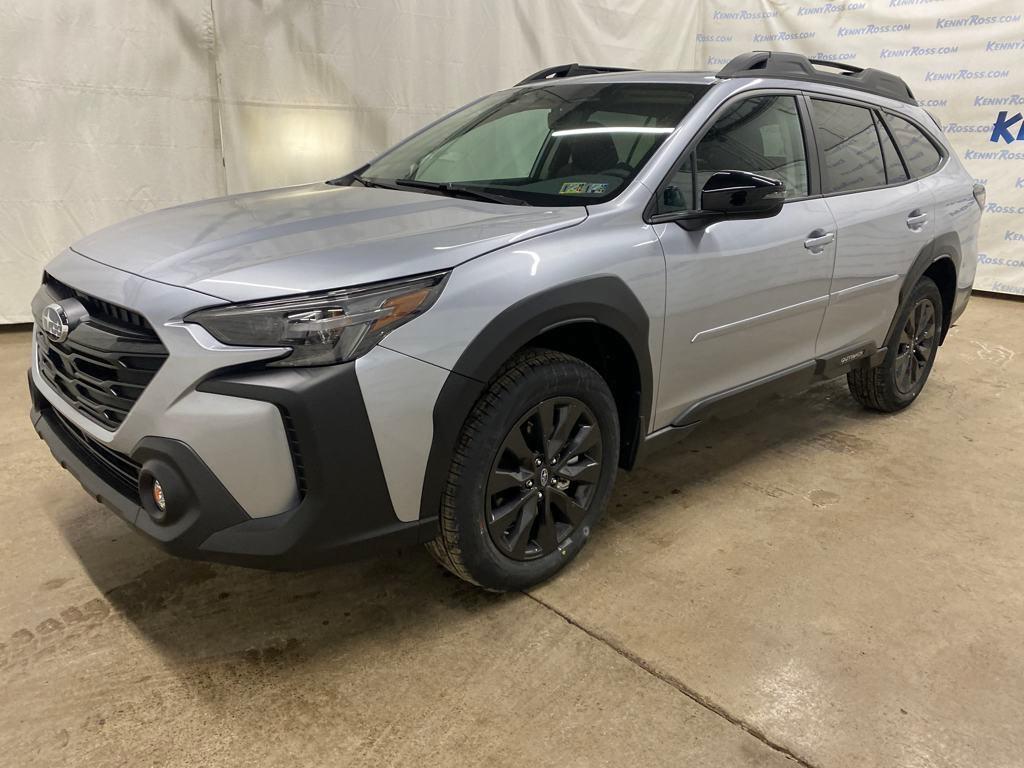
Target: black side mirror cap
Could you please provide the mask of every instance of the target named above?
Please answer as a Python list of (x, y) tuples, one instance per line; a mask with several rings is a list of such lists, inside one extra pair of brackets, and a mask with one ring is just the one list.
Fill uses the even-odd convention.
[[(648, 220), (650, 224), (674, 222), (688, 231), (701, 229), (716, 221), (731, 219), (746, 219), (769, 218), (781, 212), (785, 199), (785, 185), (782, 181), (759, 174), (746, 171), (728, 170), (714, 173), (707, 180), (702, 190), (700, 210), (680, 210), (651, 215)], [(662, 203), (667, 207), (681, 208), (686, 205), (681, 190), (673, 184), (664, 188), (661, 195)]]
[(726, 170), (714, 173), (708, 179), (703, 188), (701, 195), (701, 210), (727, 217), (770, 217), (780, 212), (785, 199), (785, 185), (782, 181), (747, 171)]

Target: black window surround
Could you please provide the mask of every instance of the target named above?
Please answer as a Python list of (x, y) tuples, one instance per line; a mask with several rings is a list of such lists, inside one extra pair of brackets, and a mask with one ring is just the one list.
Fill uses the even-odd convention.
[[(808, 163), (808, 179), (809, 193), (806, 197), (791, 198), (784, 201), (784, 205), (814, 198), (833, 197), (850, 194), (858, 194), (908, 184), (939, 172), (945, 165), (949, 156), (944, 146), (934, 138), (929, 131), (913, 118), (880, 105), (854, 98), (795, 88), (768, 88), (764, 89), (754, 89), (737, 94), (726, 100), (711, 114), (679, 155), (657, 187), (644, 211), (643, 220), (647, 223), (657, 223), (651, 220), (658, 212), (658, 203), (664, 190), (687, 155), (692, 155), (696, 146), (725, 110), (741, 100), (752, 97), (770, 95), (788, 95), (797, 97), (802, 127), (804, 132), (805, 150)], [(823, 192), (819, 146), (814, 129), (811, 103), (814, 99), (842, 102), (869, 109), (893, 137), (885, 118), (889, 115), (905, 120), (919, 129), (940, 154), (940, 162), (928, 175), (912, 176), (897, 144), (893, 141), (908, 176), (906, 180), (886, 184), (882, 186), (846, 192)]]
[(886, 128), (891, 139), (893, 135), (891, 128), (886, 120), (887, 116), (898, 117), (906, 121), (918, 129), (933, 146), (940, 155), (940, 161), (930, 173), (918, 177), (911, 174), (907, 163), (898, 144), (893, 140), (898, 155), (908, 176), (906, 180), (889, 183), (879, 186), (848, 191), (823, 193), (822, 197), (831, 197), (850, 194), (856, 194), (901, 186), (937, 173), (943, 168), (948, 158), (948, 153), (944, 147), (932, 137), (931, 133), (917, 121), (904, 114), (880, 106), (876, 104), (842, 96), (805, 91), (804, 95), (808, 102), (808, 108), (813, 110), (813, 100), (841, 102), (872, 110)]
[[(816, 140), (811, 125), (809, 108), (803, 91), (797, 89), (769, 88), (745, 91), (727, 99), (710, 115), (679, 155), (657, 187), (656, 191), (645, 210), (643, 219), (647, 223), (653, 223), (651, 217), (658, 215), (659, 201), (665, 188), (671, 181), (688, 156), (693, 166), (693, 155), (697, 146), (725, 113), (739, 103), (748, 99), (769, 96), (792, 96), (796, 102), (804, 145), (804, 152), (807, 165), (808, 194), (803, 196), (788, 198), (783, 203), (788, 204), (822, 196), (821, 178)], [(698, 205), (700, 190), (696, 189), (696, 174), (691, 174), (693, 181), (694, 204)]]
[[(901, 156), (908, 175), (913, 178), (923, 178), (938, 170), (946, 160), (946, 154), (943, 148), (936, 143), (928, 132), (915, 122), (904, 115), (892, 113), (885, 113), (885, 123), (891, 138)], [(907, 159), (896, 132), (893, 120), (898, 120), (908, 124), (920, 134), (932, 147), (938, 155), (938, 162), (928, 172), (920, 174), (914, 174), (910, 163)]]
[[(901, 154), (897, 143), (888, 126), (883, 120), (881, 115), (876, 109), (872, 113), (876, 129), (883, 154), (883, 166), (886, 177), (886, 186), (891, 186), (911, 180), (912, 175), (904, 159)], [(903, 171), (904, 178), (895, 180), (890, 177), (890, 170), (887, 146), (890, 147), (899, 166)]]
[(812, 121), (818, 138), (821, 156), (823, 189), (826, 194), (838, 194), (851, 193), (888, 186), (889, 180), (885, 168), (884, 153), (874, 110), (865, 106), (844, 101), (823, 100), (811, 98)]

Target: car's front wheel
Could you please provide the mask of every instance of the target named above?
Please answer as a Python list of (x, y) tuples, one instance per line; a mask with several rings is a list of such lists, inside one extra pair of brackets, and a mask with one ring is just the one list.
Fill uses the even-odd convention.
[(550, 577), (579, 553), (606, 504), (615, 478), (619, 448), (619, 426), (615, 401), (604, 379), (591, 366), (568, 354), (532, 348), (508, 362), (476, 404), (461, 432), (442, 499), (440, 535), (427, 546), (436, 559), (457, 576), (494, 591), (523, 589)]

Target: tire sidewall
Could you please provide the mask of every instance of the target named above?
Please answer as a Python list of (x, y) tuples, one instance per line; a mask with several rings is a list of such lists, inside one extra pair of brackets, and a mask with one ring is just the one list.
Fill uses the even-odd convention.
[[(618, 458), (619, 428), (615, 402), (606, 384), (599, 374), (584, 363), (564, 361), (531, 370), (511, 388), (500, 389), (462, 450), (467, 459), (459, 481), (454, 489), (454, 507), (464, 563), (471, 575), (482, 587), (502, 591), (520, 589), (550, 577), (576, 556), (585, 544), (594, 525), (601, 516), (613, 486)], [(535, 560), (516, 561), (501, 553), (492, 540), (486, 524), (486, 490), (494, 460), (509, 431), (530, 410), (543, 401), (558, 396), (573, 397), (583, 402), (594, 414), (601, 432), (603, 470), (586, 516), (583, 521), (555, 551)]]

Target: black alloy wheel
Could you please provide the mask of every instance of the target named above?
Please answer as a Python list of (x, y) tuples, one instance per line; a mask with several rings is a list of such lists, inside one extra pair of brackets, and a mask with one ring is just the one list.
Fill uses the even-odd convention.
[(449, 475), (441, 499), (438, 534), (426, 547), (442, 566), (462, 579), (493, 591), (525, 590), (549, 578), (580, 555), (609, 501), (619, 464), (620, 430), (617, 403), (605, 379), (592, 366), (566, 352), (528, 347), (509, 359), (479, 396), (464, 423), (452, 457)]
[(885, 345), (885, 357), (874, 368), (864, 364), (856, 366), (846, 374), (851, 394), (866, 408), (885, 413), (893, 413), (907, 407), (914, 402), (922, 391), (933, 367), (942, 338), (944, 321), (943, 298), (936, 284), (930, 277), (924, 276), (919, 279), (898, 311)]
[(597, 419), (588, 407), (576, 398), (564, 396), (544, 400), (521, 417), (506, 436), (497, 453), (486, 488), (486, 521), (491, 540), (501, 553), (514, 560), (525, 561), (540, 558), (553, 552), (577, 529), (586, 517), (601, 477), (602, 438)]
[(935, 307), (928, 297), (919, 299), (913, 307), (900, 334), (895, 361), (895, 384), (901, 394), (912, 394), (917, 388), (919, 380), (923, 377), (935, 349), (938, 327)]

